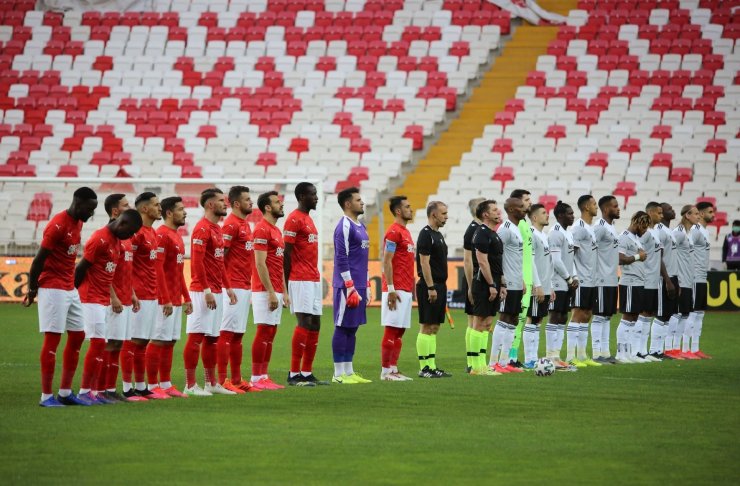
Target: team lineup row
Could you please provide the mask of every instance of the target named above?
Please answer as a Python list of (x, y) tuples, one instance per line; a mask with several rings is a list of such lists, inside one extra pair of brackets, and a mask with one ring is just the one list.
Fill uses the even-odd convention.
[[(310, 215), (319, 200), (314, 185), (300, 182), (294, 191), (299, 207), (287, 217), (282, 233), (275, 224), (284, 216), (280, 195), (274, 191), (261, 194), (256, 202), (263, 218), (252, 230), (245, 220), (253, 206), (248, 187), (234, 186), (227, 196), (214, 187), (201, 193), (204, 216), (194, 227), (191, 238), (191, 284), (186, 286), (184, 275), (184, 244), (176, 228), (185, 224), (186, 213), (181, 197), (158, 198), (154, 193), (139, 194), (132, 210), (124, 194), (110, 195), (104, 203), (111, 222), (92, 234), (76, 267), (82, 227), (98, 207), (97, 196), (89, 187), (76, 190), (70, 208), (54, 216), (45, 229), (40, 249), (32, 264), (25, 306), (38, 299), (39, 326), (45, 337), (41, 354), (42, 406), (86, 405), (218, 394), (238, 394), (283, 388), (270, 378), (268, 371), (273, 342), (284, 306), (296, 316), (288, 384), (299, 386), (327, 385), (312, 374), (322, 312), (317, 231)], [(659, 313), (652, 328), (686, 321), (685, 300), (703, 315), (702, 300), (680, 297), (682, 315), (664, 313), (686, 289), (669, 256), (680, 249), (672, 231), (670, 249), (656, 236), (647, 246), (641, 241), (664, 216), (651, 207), (635, 215), (628, 231), (618, 238), (611, 224), (620, 211), (612, 196), (599, 200), (603, 217), (591, 228), (597, 205), (590, 195), (579, 199), (582, 218), (573, 227), (573, 209), (560, 202), (554, 213), (559, 222), (547, 238), (541, 233), (549, 215), (540, 205), (530, 207), (528, 191), (517, 191), (505, 202), (506, 220), (502, 222), (495, 201), (471, 200), (476, 218), (465, 236), (465, 269), (470, 320), (466, 335), (469, 373), (491, 375), (534, 367), (540, 323), (550, 306), (547, 353), (561, 369), (615, 362), (608, 351), (608, 318), (616, 312), (616, 265), (623, 265), (619, 304), (625, 316), (618, 330), (618, 362), (635, 362), (652, 357), (642, 346), (641, 320)], [(415, 244), (406, 226), (413, 213), (405, 196), (390, 198), (390, 210), (395, 220), (384, 235), (383, 250), (381, 380), (410, 381), (397, 369), (405, 330), (410, 328), (414, 286), (419, 304), (420, 331), (416, 343), (421, 378), (438, 378), (451, 376), (436, 366), (436, 335), (446, 315), (447, 247), (439, 230), (447, 221), (447, 206), (433, 201), (427, 208), (428, 221)], [(338, 384), (370, 383), (352, 368), (357, 329), (366, 322), (369, 239), (360, 218), (365, 206), (356, 187), (338, 193), (338, 202), (344, 213), (334, 232), (333, 318), (335, 327), (332, 343), (335, 371), (331, 381)], [(186, 382), (182, 392), (170, 382), (173, 351), (181, 332), (182, 311), (187, 315), (187, 339), (183, 352)], [(252, 350), (252, 375), (247, 381), (241, 377), (242, 340), (251, 306), (256, 327)], [(68, 333), (58, 397), (52, 394), (56, 350), (64, 331)], [(691, 207), (682, 212), (685, 233), (702, 232), (690, 219), (709, 218), (707, 209)], [(71, 390), (83, 339), (90, 339), (78, 395)], [(559, 360), (565, 322), (571, 303), (575, 309), (568, 330), (568, 364)], [(685, 326), (684, 347), (692, 338), (698, 352), (701, 319), (697, 325)], [(589, 320), (595, 306), (592, 360), (585, 355)], [(655, 332), (650, 354), (660, 357), (674, 347), (664, 346)], [(517, 329), (525, 331), (525, 364), (518, 363)], [(488, 336), (497, 310), (501, 316), (494, 329), (490, 363), (486, 366)], [(612, 235), (607, 246), (614, 258), (601, 254), (601, 227)], [(196, 367), (201, 359), (205, 373), (205, 387), (196, 383)], [(664, 292), (652, 299), (653, 279)], [(124, 394), (116, 392), (120, 366)], [(163, 217), (164, 223), (155, 230), (152, 224)], [(529, 213), (532, 229), (523, 219)]]

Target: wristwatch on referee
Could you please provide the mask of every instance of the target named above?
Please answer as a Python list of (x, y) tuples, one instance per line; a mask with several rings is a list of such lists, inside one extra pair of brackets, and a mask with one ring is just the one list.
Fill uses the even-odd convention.
[(436, 287), (433, 285), (429, 286), (427, 286), (427, 290), (430, 291), (436, 291)]

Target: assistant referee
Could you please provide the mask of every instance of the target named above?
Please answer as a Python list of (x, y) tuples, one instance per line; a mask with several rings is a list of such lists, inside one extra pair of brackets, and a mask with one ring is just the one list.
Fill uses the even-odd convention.
[(444, 322), (447, 297), (446, 281), (448, 276), (447, 253), (447, 246), (443, 236), (438, 230), (445, 225), (448, 218), (447, 205), (439, 201), (433, 201), (428, 204), (426, 211), (429, 223), (421, 231), (418, 237), (416, 246), (417, 250), (416, 259), (417, 272), (419, 279), (416, 285), (420, 326), (416, 344), (420, 367), (418, 376), (424, 378), (442, 378), (452, 376), (436, 366), (436, 336), (439, 330), (440, 324)]

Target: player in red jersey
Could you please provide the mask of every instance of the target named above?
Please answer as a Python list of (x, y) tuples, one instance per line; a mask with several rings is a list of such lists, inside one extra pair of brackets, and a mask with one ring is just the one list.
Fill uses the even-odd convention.
[[(251, 274), (254, 261), (252, 231), (245, 219), (252, 211), (252, 202), (248, 186), (235, 186), (230, 189), (228, 197), (232, 210), (230, 215), (224, 220), (222, 228), (224, 243), (224, 261), (229, 280), (237, 299), (236, 305), (226, 305), (228, 297), (224, 294), (224, 308), (217, 348), (218, 377), (221, 384), (227, 389), (239, 394), (262, 391), (251, 385), (250, 381), (242, 380), (241, 367), (243, 352), (242, 340), (246, 329), (251, 299)], [(227, 378), (229, 363), (231, 368), (231, 379)]]
[(164, 224), (157, 228), (156, 233), (158, 239), (157, 262), (166, 281), (166, 289), (158, 287), (158, 298), (160, 302), (172, 301), (173, 311), (169, 316), (165, 314), (163, 306), (160, 305), (155, 324), (152, 339), (147, 348), (146, 355), (148, 389), (154, 393), (163, 393), (171, 397), (188, 397), (171, 384), (171, 372), (174, 348), (181, 335), (182, 319), (182, 311), (188, 316), (192, 311), (192, 305), (184, 275), (185, 245), (177, 229), (185, 225), (187, 213), (181, 198), (176, 196), (163, 199), (161, 203)]
[(381, 316), (381, 323), (385, 328), (384, 336), (381, 345), (382, 368), (380, 380), (391, 381), (408, 381), (413, 380), (398, 371), (397, 365), (402, 346), (402, 337), (406, 329), (410, 328), (414, 283), (415, 251), (415, 243), (407, 227), (407, 222), (413, 219), (413, 212), (406, 196), (393, 196), (388, 203), (395, 220), (387, 230), (383, 242), (383, 282)]
[[(55, 215), (45, 227), (40, 248), (31, 265), (27, 293), (22, 304), (27, 307), (31, 306), (38, 294), (39, 327), (44, 336), (40, 359), (42, 392), (40, 405), (46, 407), (57, 407), (67, 405), (89, 405), (77, 399), (71, 390), (72, 381), (79, 359), (79, 353), (84, 337), (84, 328), (80, 298), (74, 284), (75, 261), (80, 245), (82, 225), (93, 215), (98, 203), (96, 193), (91, 188), (83, 187), (75, 190), (70, 208)], [(58, 399), (53, 396), (52, 388), (56, 359), (56, 352), (62, 335), (66, 330), (68, 337), (64, 351), (62, 376)]]
[[(142, 217), (143, 226), (131, 239), (133, 254), (133, 267), (132, 278), (133, 288), (140, 302), (140, 310), (133, 315), (130, 338), (124, 342), (121, 352), (121, 364), (123, 383), (123, 395), (128, 398), (138, 396), (150, 399), (161, 399), (170, 398), (166, 394), (149, 392), (146, 385), (146, 354), (147, 346), (151, 338), (158, 309), (158, 303), (162, 305), (166, 316), (172, 313), (171, 301), (158, 301), (158, 288), (165, 288), (165, 278), (157, 262), (158, 238), (152, 224), (161, 218), (161, 206), (158, 198), (153, 192), (145, 192), (136, 197), (135, 207)], [(135, 389), (131, 384), (132, 369), (135, 376)]]
[(252, 274), (252, 303), (254, 319), (257, 328), (252, 347), (252, 372), (251, 383), (259, 389), (276, 390), (284, 387), (275, 383), (269, 378), (268, 369), (274, 339), (282, 313), (282, 306), (290, 306), (290, 299), (285, 290), (285, 280), (283, 263), (284, 251), (284, 244), (281, 231), (275, 226), (278, 219), (284, 216), (283, 203), (275, 190), (259, 195), (258, 207), (264, 216), (254, 229), (254, 243), (255, 263)]
[(329, 382), (319, 380), (312, 374), (312, 366), (318, 343), (322, 310), (322, 287), (318, 268), (319, 262), (318, 232), (309, 212), (316, 209), (318, 201), (316, 186), (307, 182), (300, 182), (295, 189), (295, 195), (299, 206), (287, 217), (283, 232), (285, 245), (284, 268), (285, 278), (288, 282), (288, 292), (290, 296), (290, 310), (296, 317), (297, 321), (292, 340), (292, 353), (288, 384), (298, 386), (329, 385)]
[[(204, 216), (195, 226), (191, 235), (191, 273), (190, 296), (193, 306), (193, 311), (187, 318), (187, 340), (183, 353), (186, 376), (185, 394), (197, 396), (209, 396), (213, 394), (235, 395), (235, 392), (225, 389), (217, 380), (216, 370), (217, 358), (217, 343), (224, 305), (221, 289), (225, 289), (231, 306), (237, 304), (237, 299), (232, 289), (224, 265), (224, 242), (221, 228), (218, 224), (219, 219), (227, 214), (225, 196), (220, 189), (214, 188), (203, 191), (199, 201), (204, 210)], [(200, 388), (196, 381), (196, 370), (200, 352), (205, 372), (205, 388)]]
[(130, 209), (123, 212), (120, 217), (110, 222), (104, 227), (94, 232), (85, 244), (83, 256), (75, 269), (75, 285), (78, 289), (82, 305), (85, 336), (90, 342), (85, 358), (78, 399), (95, 404), (109, 404), (116, 403), (100, 394), (106, 390), (100, 387), (100, 376), (103, 372), (104, 356), (106, 336), (106, 310), (110, 303), (113, 278), (120, 255), (121, 247), (120, 241), (130, 239), (142, 226), (142, 219), (137, 211)]

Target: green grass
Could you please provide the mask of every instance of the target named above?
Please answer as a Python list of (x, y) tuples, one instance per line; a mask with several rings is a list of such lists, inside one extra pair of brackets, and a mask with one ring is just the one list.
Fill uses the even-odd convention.
[[(41, 343), (35, 312), (13, 305), (0, 306), (3, 330), (0, 347), (0, 477), (3, 484), (84, 483), (157, 483), (433, 484), (654, 483), (731, 483), (740, 478), (740, 405), (738, 314), (708, 313), (701, 346), (715, 357), (712, 361), (676, 362), (598, 368), (540, 378), (530, 375), (473, 378), (463, 374), (465, 317), (456, 311), (457, 329), (442, 328), (438, 347), (439, 365), (455, 374), (452, 379), (296, 389), (234, 397), (219, 397), (97, 407), (40, 408), (36, 406), (39, 396), (38, 355)], [(355, 368), (369, 378), (378, 379), (381, 329), (378, 310), (369, 311), (369, 324), (359, 331)], [(271, 369), (274, 378), (285, 380), (293, 322), (287, 312), (277, 336)], [(330, 325), (326, 324), (316, 361), (316, 375), (325, 378), (331, 376)], [(415, 332), (408, 332), (400, 364), (403, 371), (416, 372)], [(177, 345), (173, 381), (182, 385), (181, 345)], [(244, 341), (252, 342), (252, 324)]]

